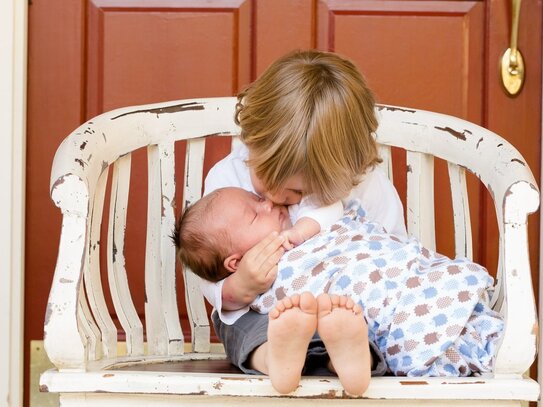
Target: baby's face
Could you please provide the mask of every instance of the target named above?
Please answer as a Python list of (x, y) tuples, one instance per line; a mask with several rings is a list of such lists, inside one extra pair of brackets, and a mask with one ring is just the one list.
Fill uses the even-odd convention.
[(228, 232), (234, 249), (238, 253), (243, 254), (267, 236), (273, 231), (279, 232), (292, 227), (287, 208), (282, 205), (276, 206), (269, 199), (263, 198), (245, 190), (236, 188), (228, 188), (221, 191), (220, 202), (216, 207), (217, 211), (216, 217), (218, 227), (221, 222), (223, 228)]

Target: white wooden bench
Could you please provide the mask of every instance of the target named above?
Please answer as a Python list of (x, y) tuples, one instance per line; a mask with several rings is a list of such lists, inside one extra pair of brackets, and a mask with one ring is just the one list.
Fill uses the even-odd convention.
[[(527, 216), (539, 207), (539, 192), (529, 168), (518, 151), (498, 135), (466, 121), (440, 114), (388, 106), (377, 106), (380, 123), (377, 135), (385, 161), (384, 168), (392, 175), (390, 145), (407, 150), (407, 222), (409, 232), (419, 237), (428, 247), (435, 247), (433, 174), (434, 156), (447, 161), (453, 200), (456, 255), (473, 256), (465, 170), (473, 172), (489, 190), (495, 202), (500, 238), (498, 275), (493, 304), (506, 318), (505, 334), (496, 358), (494, 374), (465, 378), (426, 378), (384, 377), (374, 378), (363, 398), (355, 400), (345, 394), (335, 377), (304, 377), (295, 393), (284, 396), (277, 394), (265, 376), (251, 376), (224, 371), (211, 373), (183, 372), (183, 366), (205, 360), (212, 367), (226, 364), (220, 346), (210, 344), (210, 328), (204, 302), (195, 279), (190, 272), (184, 271), (185, 295), (191, 328), (192, 344), (184, 344), (175, 292), (175, 252), (169, 236), (174, 226), (174, 142), (187, 139), (185, 175), (181, 184), (185, 205), (201, 197), (203, 159), (207, 135), (234, 136), (240, 131), (233, 121), (235, 97), (180, 101), (119, 109), (101, 115), (82, 125), (66, 138), (57, 151), (51, 175), (51, 196), (63, 215), (59, 253), (46, 313), (44, 339), (47, 353), (56, 368), (41, 374), (40, 391), (59, 392), (62, 406), (226, 405), (311, 405), (315, 403), (350, 405), (516, 405), (522, 400), (538, 400), (540, 390), (539, 383), (523, 375), (533, 363), (536, 354), (538, 327), (528, 254)], [(136, 313), (127, 281), (130, 271), (125, 269), (124, 238), (132, 151), (147, 147), (149, 182), (145, 271), (145, 327)], [(100, 273), (106, 273), (115, 310), (126, 336), (127, 355), (118, 356), (118, 333), (106, 305)], [(101, 225), (107, 177), (112, 169), (109, 225)], [(100, 227), (108, 228), (107, 243), (100, 244)], [(100, 269), (100, 256), (107, 256), (107, 270)]]

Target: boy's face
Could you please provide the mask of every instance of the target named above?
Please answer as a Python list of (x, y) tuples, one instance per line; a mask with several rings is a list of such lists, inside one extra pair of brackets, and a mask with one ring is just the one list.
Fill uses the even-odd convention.
[(250, 170), (251, 181), (256, 192), (260, 195), (270, 200), (277, 205), (287, 205), (298, 204), (303, 196), (304, 186), (303, 178), (301, 174), (297, 174), (287, 179), (287, 180), (281, 189), (274, 193), (269, 192), (260, 179), (256, 175), (252, 169)]
[(230, 237), (234, 251), (243, 254), (267, 236), (273, 231), (281, 232), (281, 231), (292, 227), (289, 216), (288, 209), (284, 206), (275, 206), (269, 199), (263, 198), (245, 190), (236, 188), (227, 188), (221, 192), (220, 203), (217, 207), (216, 220), (216, 226), (227, 231)]

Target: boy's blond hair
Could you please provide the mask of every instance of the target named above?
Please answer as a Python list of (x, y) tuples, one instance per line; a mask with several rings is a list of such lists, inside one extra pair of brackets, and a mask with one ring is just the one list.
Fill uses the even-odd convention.
[(236, 112), (236, 121), (242, 129), (240, 137), (250, 151), (248, 165), (254, 169), (256, 175), (270, 191), (275, 192), (293, 175), (302, 174), (307, 189), (303, 193), (314, 194), (319, 203), (327, 205), (347, 196), (365, 171), (380, 162), (376, 144), (372, 134), (378, 126), (374, 110), (375, 103), (373, 95), (362, 76), (353, 63), (335, 54), (316, 51), (297, 51), (277, 60), (257, 80), (238, 96)]
[(228, 257), (231, 243), (228, 233), (223, 230), (210, 230), (213, 226), (213, 209), (220, 191), (214, 191), (186, 208), (177, 221), (172, 237), (176, 247), (178, 259), (200, 277), (211, 282), (218, 282), (229, 275), (222, 261)]

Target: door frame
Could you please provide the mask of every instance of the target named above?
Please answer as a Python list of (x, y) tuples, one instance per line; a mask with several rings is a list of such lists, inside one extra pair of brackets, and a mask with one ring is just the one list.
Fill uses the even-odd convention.
[(27, 23), (28, 2), (19, 0), (0, 1), (0, 60), (5, 61), (0, 66), (0, 134), (4, 135), (0, 152), (0, 185), (4, 188), (0, 201), (0, 278), (0, 333), (0, 349), (6, 357), (0, 358), (0, 405), (14, 407), (23, 405), (23, 391), (24, 287), (24, 243), (25, 189), (26, 109)]
[[(539, 266), (539, 281), (538, 302), (539, 306), (538, 313), (539, 316), (543, 315), (543, 238), (543, 216), (540, 216), (540, 223), (539, 225), (540, 229)], [(540, 401), (536, 402), (539, 407), (543, 407), (543, 400), (541, 400), (543, 393), (543, 344), (542, 340), (543, 336), (543, 323), (539, 322), (539, 341), (537, 373), (537, 377), (540, 387)], [(543, 143), (542, 141), (541, 148), (540, 159), (542, 163), (541, 167), (540, 182), (540, 204), (539, 211), (543, 211), (543, 196), (541, 193), (541, 185), (543, 185)], [(541, 122), (542, 126), (541, 127), (542, 131), (540, 136), (543, 141), (543, 68), (541, 71), (542, 83), (542, 90), (541, 95), (542, 99)], [(541, 38), (543, 38), (543, 27), (542, 29)], [(543, 55), (542, 60), (543, 62)]]

